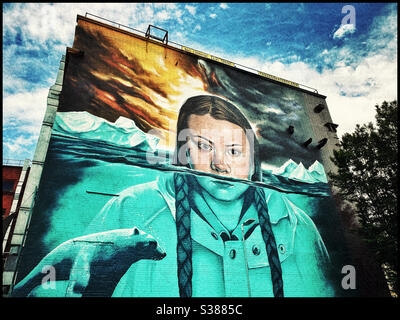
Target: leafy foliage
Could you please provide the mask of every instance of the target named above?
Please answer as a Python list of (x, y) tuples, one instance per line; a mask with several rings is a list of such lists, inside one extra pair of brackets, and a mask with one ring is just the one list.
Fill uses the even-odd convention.
[(376, 105), (376, 126), (371, 122), (362, 126), (357, 125), (354, 132), (344, 134), (340, 142), (340, 148), (334, 151), (334, 156), (332, 160), (338, 168), (337, 174), (329, 174), (332, 184), (339, 188), (339, 195), (354, 204), (357, 217), (361, 227), (359, 231), (375, 254), (378, 262), (385, 267), (388, 278), (393, 291), (397, 293), (398, 288), (397, 277), (398, 264), (397, 255), (397, 165), (398, 153), (397, 100), (390, 102), (384, 101), (381, 106)]

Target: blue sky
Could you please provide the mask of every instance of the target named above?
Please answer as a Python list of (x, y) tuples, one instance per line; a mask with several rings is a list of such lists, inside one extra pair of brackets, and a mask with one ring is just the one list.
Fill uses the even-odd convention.
[[(132, 3), (88, 3), (3, 3), (3, 159), (24, 159), (33, 157), (45, 110), (48, 91), (55, 81), (61, 56), (65, 53), (66, 47), (72, 47), (77, 14), (83, 15), (87, 12), (145, 32), (150, 23), (169, 31), (169, 40), (237, 63), (317, 89), (319, 93), (327, 96), (327, 102), (333, 121), (338, 124), (338, 135), (354, 131), (355, 125), (374, 121), (375, 105), (387, 100), (397, 99), (397, 3), (391, 3), (230, 3)], [(350, 11), (341, 12), (344, 5), (353, 5), (355, 21), (347, 20), (343, 26), (341, 21)]]

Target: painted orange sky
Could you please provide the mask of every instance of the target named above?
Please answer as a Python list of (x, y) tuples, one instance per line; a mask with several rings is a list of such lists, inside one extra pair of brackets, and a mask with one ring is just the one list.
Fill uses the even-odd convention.
[[(103, 116), (109, 120), (115, 121), (118, 116), (130, 118), (145, 132), (156, 128), (160, 139), (159, 147), (173, 146), (175, 142), (175, 128), (179, 109), (187, 98), (194, 95), (207, 93), (208, 81), (203, 68), (194, 57), (164, 47), (114, 30), (79, 20), (74, 46), (85, 52), (84, 57), (85, 61), (75, 60), (77, 64), (75, 71), (66, 75), (66, 87), (71, 86), (73, 90), (89, 92), (90, 100), (81, 104), (89, 104), (81, 107), (98, 116)], [(66, 97), (66, 103), (72, 105), (77, 103), (71, 100)], [(215, 74), (211, 81), (218, 84)], [(72, 109), (76, 110), (79, 106), (75, 105)]]

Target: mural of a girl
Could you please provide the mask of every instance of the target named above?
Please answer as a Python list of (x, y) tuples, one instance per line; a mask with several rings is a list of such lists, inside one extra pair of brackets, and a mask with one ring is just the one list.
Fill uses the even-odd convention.
[[(229, 240), (238, 240), (242, 238), (238, 232), (241, 224), (245, 221), (250, 221), (255, 225), (259, 221), (265, 245), (267, 249), (273, 285), (274, 296), (283, 296), (282, 272), (274, 236), (272, 231), (263, 191), (246, 184), (233, 183), (200, 176), (175, 174), (176, 210), (176, 216), (178, 239), (178, 271), (180, 292), (181, 296), (192, 296), (192, 290), (190, 281), (192, 274), (191, 258), (192, 250), (189, 219), (191, 209), (208, 222), (225, 242)], [(184, 165), (193, 169), (221, 176), (257, 181), (261, 181), (261, 169), (259, 161), (257, 140), (251, 127), (245, 116), (231, 103), (218, 97), (206, 95), (189, 98), (180, 109), (177, 127), (178, 132), (175, 155), (175, 164)], [(250, 214), (246, 212), (256, 211), (251, 215), (259, 219), (249, 219)], [(187, 134), (183, 134), (187, 128)]]
[[(113, 263), (125, 266), (124, 273), (112, 278), (109, 273), (116, 268), (97, 268), (96, 272), (105, 274), (93, 274), (92, 269), (88, 272), (90, 277), (102, 279), (114, 279), (105, 285), (81, 287), (89, 281), (76, 281), (81, 284), (79, 290), (72, 290), (84, 296), (98, 295), (158, 297), (169, 296), (192, 297), (237, 297), (258, 296), (266, 297), (301, 296), (331, 296), (335, 294), (326, 276), (326, 268), (329, 264), (329, 257), (322, 240), (312, 220), (301, 210), (279, 193), (251, 182), (262, 182), (262, 176), (257, 139), (249, 122), (236, 106), (224, 99), (211, 95), (199, 95), (187, 99), (180, 109), (177, 126), (177, 137), (173, 163), (177, 166), (192, 169), (163, 174), (155, 181), (133, 186), (122, 191), (118, 196), (107, 203), (88, 228), (86, 234), (98, 233), (98, 240), (103, 232), (135, 227), (155, 238), (167, 255), (162, 259), (137, 259), (127, 256)], [(102, 261), (109, 261), (107, 250), (95, 256), (100, 266)], [(85, 258), (91, 264), (90, 255)], [(25, 278), (21, 283), (28, 283)], [(73, 265), (70, 274), (74, 272)]]

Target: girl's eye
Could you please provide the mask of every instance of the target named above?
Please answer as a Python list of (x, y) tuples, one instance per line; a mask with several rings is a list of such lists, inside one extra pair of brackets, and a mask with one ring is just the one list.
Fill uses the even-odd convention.
[(239, 150), (235, 149), (228, 149), (228, 154), (234, 157), (237, 157), (241, 155), (243, 153)]
[(208, 144), (202, 142), (198, 142), (198, 148), (205, 151), (210, 151), (212, 150), (212, 146)]

